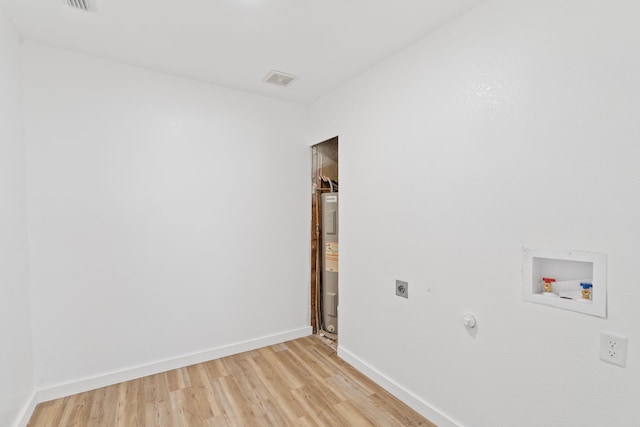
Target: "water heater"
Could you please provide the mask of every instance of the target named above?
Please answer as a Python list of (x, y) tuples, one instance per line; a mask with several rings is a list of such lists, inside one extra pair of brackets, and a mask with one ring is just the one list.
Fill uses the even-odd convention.
[(321, 199), (322, 236), (321, 241), (321, 277), (322, 319), (323, 331), (330, 336), (337, 337), (338, 329), (338, 288), (339, 260), (338, 193), (333, 192), (322, 194)]

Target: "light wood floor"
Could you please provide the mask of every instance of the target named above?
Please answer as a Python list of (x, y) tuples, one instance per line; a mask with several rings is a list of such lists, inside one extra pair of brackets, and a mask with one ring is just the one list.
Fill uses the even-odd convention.
[(256, 426), (435, 426), (337, 357), (334, 351), (315, 337), (308, 337), (115, 385), (37, 405), (28, 427), (106, 427), (165, 426), (169, 427)]

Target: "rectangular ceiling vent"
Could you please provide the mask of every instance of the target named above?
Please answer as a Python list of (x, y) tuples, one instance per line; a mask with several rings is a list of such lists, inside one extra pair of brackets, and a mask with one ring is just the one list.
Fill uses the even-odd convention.
[(79, 10), (86, 12), (97, 12), (96, 4), (94, 0), (63, 0), (64, 3), (70, 7)]
[(294, 81), (298, 79), (298, 77), (293, 75), (288, 74), (280, 71), (272, 70), (263, 80), (264, 82), (284, 87), (290, 86)]

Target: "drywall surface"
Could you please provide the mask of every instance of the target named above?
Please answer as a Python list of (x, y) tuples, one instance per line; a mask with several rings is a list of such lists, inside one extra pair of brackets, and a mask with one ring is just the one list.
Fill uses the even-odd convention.
[(0, 418), (0, 425), (5, 426), (14, 425), (33, 390), (31, 329), (29, 299), (26, 212), (25, 181), (25, 158), (22, 125), (22, 111), (20, 95), (20, 69), (19, 38), (0, 10), (0, 343)]
[(303, 145), (306, 114), (302, 106), (185, 80), (26, 42), (24, 49), (25, 111), (28, 172), (29, 241), (32, 246), (31, 265), (36, 386), (44, 388), (120, 371), (309, 326), (309, 190), (310, 150)]
[[(427, 409), (444, 414), (453, 423), (470, 427), (525, 426), (640, 426), (637, 391), (640, 386), (640, 295), (637, 245), (640, 228), (640, 143), (640, 33), (637, 29), (640, 3), (633, 1), (501, 1), (489, 1), (311, 105), (310, 144), (339, 134), (341, 189), (340, 346), (351, 356), (424, 402)], [(608, 319), (523, 302), (521, 293), (522, 247), (576, 249), (608, 253)], [(598, 342), (601, 329), (629, 337), (628, 367), (621, 368), (598, 361)], [(409, 281), (409, 299), (394, 296), (394, 279)], [(463, 327), (460, 316), (474, 312), (479, 326), (473, 333)]]

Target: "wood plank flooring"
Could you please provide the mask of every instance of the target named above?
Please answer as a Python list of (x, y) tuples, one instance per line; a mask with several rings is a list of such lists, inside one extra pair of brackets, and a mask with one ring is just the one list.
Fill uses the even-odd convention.
[(315, 337), (307, 337), (288, 342), (107, 387), (39, 404), (27, 427), (132, 427), (305, 426), (435, 426), (337, 357), (334, 351)]

